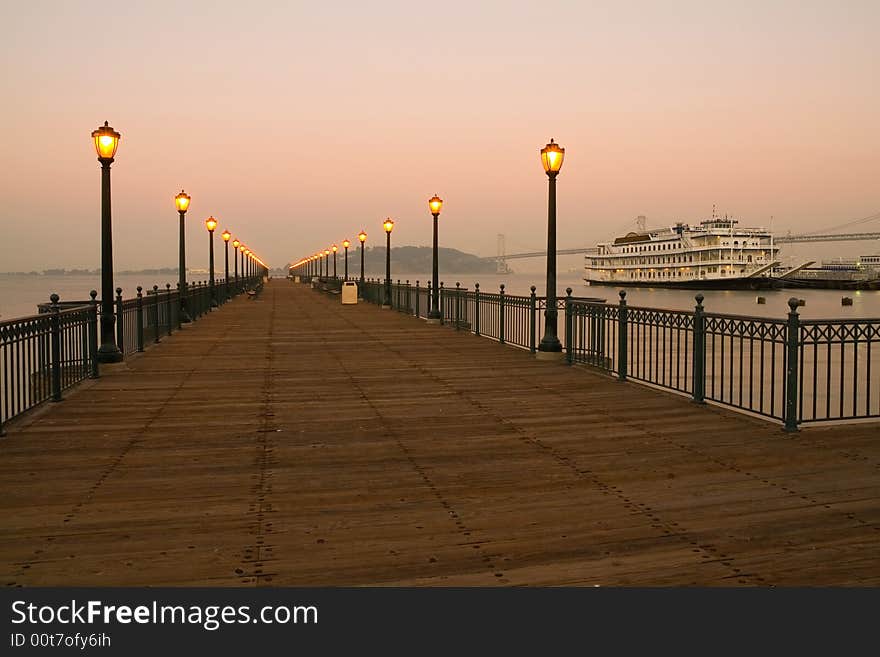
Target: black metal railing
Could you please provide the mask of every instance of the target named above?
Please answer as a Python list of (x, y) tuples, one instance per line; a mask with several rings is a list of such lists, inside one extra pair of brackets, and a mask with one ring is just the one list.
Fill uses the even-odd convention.
[(880, 417), (880, 329), (880, 319), (858, 319), (854, 320), (801, 320), (798, 326), (798, 374), (799, 384), (797, 401), (799, 418), (803, 422), (857, 418)]
[(799, 300), (790, 299), (788, 316), (785, 320), (705, 312), (700, 294), (693, 313), (627, 306), (623, 292), (618, 306), (567, 301), (565, 341), (568, 362), (595, 365), (623, 379), (631, 379), (691, 395), (696, 402), (709, 401), (782, 422), (791, 431), (804, 422), (859, 419), (880, 417), (880, 319), (836, 320), (801, 320), (798, 314)]
[(62, 392), (84, 379), (95, 375), (97, 368), (97, 309), (93, 304), (62, 308), (54, 294), (53, 303), (47, 305), (47, 311), (36, 315), (0, 322), (0, 418), (0, 433), (8, 420), (48, 400), (61, 401)]
[[(574, 298), (569, 290), (557, 303), (565, 361), (598, 367), (621, 380), (631, 380), (691, 396), (696, 403), (712, 402), (781, 422), (791, 431), (803, 422), (880, 418), (880, 319), (830, 320), (801, 320), (797, 311), (800, 301), (791, 299), (788, 317), (777, 319), (706, 312), (701, 294), (696, 295), (693, 312), (628, 306), (625, 292), (620, 292), (620, 303), (610, 304), (603, 299)], [(546, 298), (537, 296), (533, 286), (529, 296), (508, 295), (502, 284), (497, 292), (486, 292), (476, 283), (473, 290), (440, 284), (441, 323), (534, 352), (543, 336)], [(431, 288), (399, 281), (391, 285), (392, 308), (421, 318), (428, 317)], [(384, 281), (369, 278), (360, 287), (361, 299), (376, 304), (385, 303)]]
[[(64, 390), (87, 378), (97, 378), (99, 374), (97, 355), (98, 344), (97, 331), (98, 306), (97, 292), (92, 291), (88, 301), (61, 302), (57, 295), (52, 295), (50, 303), (38, 304), (38, 314), (0, 322), (0, 435), (7, 421), (48, 400), (60, 401)], [(138, 286), (136, 296), (124, 300), (122, 288), (117, 288), (114, 303), (117, 345), (125, 357), (143, 351), (147, 345), (160, 342), (162, 336), (170, 335), (181, 326), (179, 290), (166, 283), (163, 289), (157, 285), (145, 292)], [(208, 283), (201, 281), (188, 285), (187, 305), (191, 319), (196, 320), (211, 310), (211, 292)], [(226, 296), (224, 280), (214, 284), (218, 302), (222, 304), (238, 294), (259, 289), (262, 285), (262, 277), (240, 278), (237, 284), (231, 284)]]

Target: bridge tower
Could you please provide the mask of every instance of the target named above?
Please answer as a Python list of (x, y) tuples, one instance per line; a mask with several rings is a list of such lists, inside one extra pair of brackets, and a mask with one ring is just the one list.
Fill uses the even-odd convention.
[(499, 233), (497, 236), (497, 248), (496, 269), (496, 273), (501, 274), (506, 274), (510, 273), (510, 269), (506, 261), (506, 252), (505, 235)]

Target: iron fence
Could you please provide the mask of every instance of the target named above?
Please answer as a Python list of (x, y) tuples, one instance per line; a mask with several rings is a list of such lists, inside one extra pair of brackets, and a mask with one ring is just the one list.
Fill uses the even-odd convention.
[(566, 313), (566, 350), (568, 362), (596, 365), (623, 380), (631, 379), (691, 395), (696, 402), (710, 401), (782, 422), (791, 431), (803, 422), (880, 418), (880, 319), (836, 320), (801, 320), (797, 311), (799, 300), (790, 299), (787, 319), (762, 318), (705, 312), (700, 294), (693, 313), (627, 306), (623, 292), (618, 306), (568, 301)]
[(57, 296), (53, 295), (54, 303), (48, 306), (46, 311), (36, 315), (0, 322), (0, 418), (0, 434), (8, 420), (50, 399), (60, 402), (63, 391), (95, 373), (97, 346), (97, 308), (93, 303), (63, 309), (57, 302)]
[[(706, 312), (701, 294), (696, 294), (693, 312), (628, 306), (625, 292), (620, 292), (620, 303), (610, 304), (601, 299), (572, 297), (570, 288), (566, 297), (556, 299), (566, 362), (591, 365), (623, 380), (632, 380), (691, 396), (698, 404), (708, 401), (784, 423), (786, 429), (795, 430), (800, 423), (880, 417), (880, 319), (834, 320), (803, 320), (798, 316), (798, 299), (790, 300), (788, 317), (776, 319)], [(508, 295), (502, 284), (497, 292), (485, 292), (476, 283), (473, 290), (440, 286), (441, 322), (500, 342), (535, 352), (544, 334), (547, 301), (532, 290), (529, 296)], [(399, 282), (392, 285), (392, 307), (419, 317), (428, 317), (431, 288)], [(363, 300), (381, 304), (385, 295), (382, 281), (370, 280), (363, 285)]]
[(799, 381), (798, 411), (801, 421), (805, 422), (853, 418), (868, 418), (880, 416), (880, 319), (862, 319), (858, 320), (803, 320), (799, 325), (798, 377)]
[[(0, 322), (0, 435), (9, 420), (48, 400), (60, 401), (64, 390), (87, 378), (96, 378), (99, 374), (97, 357), (98, 347), (98, 310), (97, 291), (91, 291), (89, 301), (61, 302), (57, 295), (52, 295), (52, 303), (37, 304), (38, 314)], [(145, 293), (139, 286), (135, 297), (123, 299), (123, 289), (117, 288), (113, 304), (116, 317), (115, 336), (118, 346), (124, 357), (143, 350), (146, 344), (160, 342), (162, 335), (169, 335), (181, 326), (181, 294), (167, 283), (163, 290), (156, 285)], [(196, 320), (211, 310), (210, 286), (204, 282), (196, 282), (187, 287), (187, 305), (191, 318)], [(224, 292), (217, 297), (218, 302), (225, 302), (235, 294), (262, 286), (262, 277), (241, 278), (238, 285), (230, 286), (230, 296)]]

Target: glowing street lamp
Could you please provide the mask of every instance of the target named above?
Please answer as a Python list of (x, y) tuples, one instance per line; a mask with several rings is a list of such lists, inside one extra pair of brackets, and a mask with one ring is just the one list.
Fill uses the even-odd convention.
[(361, 245), (360, 262), (360, 279), (361, 287), (363, 287), (364, 279), (364, 262), (365, 242), (367, 238), (367, 234), (363, 230), (357, 235)]
[(217, 225), (217, 220), (212, 216), (211, 216), (204, 221), (209, 234), (209, 282), (211, 301), (211, 307), (217, 307), (217, 303), (215, 291), (214, 258), (214, 252), (213, 243), (214, 231)]
[(333, 278), (336, 279), (337, 277), (337, 256), (338, 248), (336, 244), (332, 244), (331, 248), (333, 255)]
[(102, 284), (100, 324), (101, 343), (98, 349), (98, 361), (105, 363), (122, 361), (123, 355), (116, 343), (115, 329), (113, 274), (110, 166), (114, 160), (121, 134), (117, 132), (105, 121), (103, 125), (91, 133), (102, 170), (101, 222), (102, 246)]
[(393, 220), (389, 216), (383, 223), (383, 228), (386, 233), (386, 268), (385, 291), (385, 299), (383, 304), (383, 308), (391, 308), (391, 267), (390, 263), (391, 243), (391, 234), (393, 230), (394, 224)]
[(344, 249), (344, 281), (348, 281), (348, 250), (350, 246), (350, 242), (347, 238), (342, 241), (342, 245)]
[(444, 201), (435, 194), (428, 202), (430, 211), (433, 217), (433, 241), (432, 274), (432, 283), (431, 308), (427, 317), (429, 323), (440, 323), (441, 319), (439, 292), (438, 241), (438, 219)]
[(324, 259), (324, 276), (329, 279), (329, 261), (330, 249), (326, 249), (323, 251)]
[(557, 257), (556, 246), (556, 178), (560, 171), (563, 162), (565, 150), (552, 140), (540, 151), (542, 164), (549, 181), (548, 208), (548, 222), (546, 292), (545, 325), (544, 335), (539, 345), (538, 352), (538, 358), (556, 358), (561, 356), (562, 346), (557, 335), (557, 322), (558, 316), (556, 290)]
[(185, 215), (190, 205), (191, 197), (182, 190), (174, 197), (176, 207), (179, 213), (179, 279), (178, 283), (179, 291), (179, 311), (181, 323), (190, 323), (191, 319), (188, 313), (187, 306), (188, 302), (187, 297), (186, 257), (185, 246)]
[(231, 238), (231, 234), (228, 230), (224, 230), (221, 236), (225, 244), (225, 267), (224, 300), (226, 302), (229, 298), (229, 257), (229, 242)]
[(239, 281), (238, 258), (238, 253), (239, 247), (241, 243), (237, 238), (232, 241), (234, 260), (234, 268), (235, 282), (236, 294), (239, 291), (238, 286)]

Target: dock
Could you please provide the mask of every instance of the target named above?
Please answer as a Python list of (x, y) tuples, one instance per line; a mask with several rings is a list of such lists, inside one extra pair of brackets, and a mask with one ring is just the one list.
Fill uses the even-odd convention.
[(875, 586), (880, 584), (880, 429), (877, 422), (812, 426), (791, 434), (764, 420), (609, 376), (590, 367), (537, 360), (528, 351), (363, 303), (342, 306), (339, 297), (273, 278), (255, 299), (239, 297), (168, 338), (70, 390), (62, 402), (46, 404), (9, 424), (0, 445), (0, 570), (5, 586), (558, 586)]

